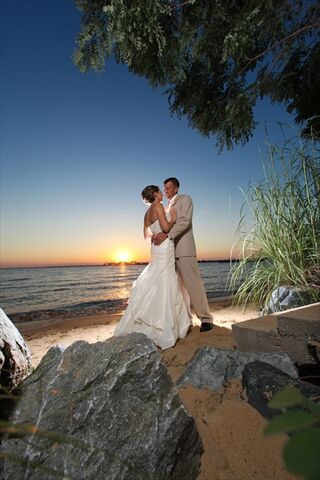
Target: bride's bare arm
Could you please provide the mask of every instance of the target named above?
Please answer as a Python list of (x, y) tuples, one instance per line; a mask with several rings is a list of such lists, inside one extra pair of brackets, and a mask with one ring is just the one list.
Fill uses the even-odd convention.
[(152, 238), (152, 233), (149, 227), (149, 225), (147, 225), (147, 214), (146, 212), (144, 219), (143, 232), (145, 241), (146, 240), (148, 240)]
[(149, 227), (149, 226), (144, 225), (144, 239), (146, 240), (150, 240), (152, 237), (152, 233)]
[(158, 221), (159, 219), (160, 226), (163, 232), (168, 233), (174, 224), (175, 222), (175, 217), (173, 220), (169, 221), (167, 220), (163, 206), (160, 204), (156, 206), (155, 209), (157, 216)]

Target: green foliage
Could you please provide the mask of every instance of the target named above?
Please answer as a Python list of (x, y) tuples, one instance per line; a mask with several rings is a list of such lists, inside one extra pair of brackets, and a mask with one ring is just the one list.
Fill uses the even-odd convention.
[[(295, 474), (304, 476), (308, 480), (318, 480), (320, 476), (320, 406), (303, 396), (298, 389), (288, 387), (276, 395), (269, 404), (269, 408), (280, 409), (284, 409), (284, 413), (274, 416), (265, 428), (264, 433), (270, 435), (284, 433), (291, 435), (284, 448), (283, 453), (283, 458), (288, 471)], [(301, 407), (297, 410), (285, 410), (293, 407)]]
[[(270, 145), (265, 167), (265, 178), (260, 184), (250, 185), (247, 192), (243, 192), (245, 197), (245, 204), (242, 211), (237, 233), (243, 256), (233, 267), (231, 278), (231, 288), (237, 290), (236, 301), (244, 305), (253, 304), (265, 307), (270, 298), (272, 291), (283, 285), (302, 287), (309, 295), (311, 300), (320, 301), (320, 145), (312, 139), (302, 141), (298, 138), (293, 138), (274, 146)], [(246, 222), (248, 215), (244, 214), (244, 207), (248, 209), (249, 219), (253, 218), (253, 225), (248, 233)]]
[(265, 430), (265, 434), (287, 433), (291, 433), (296, 431), (313, 425), (315, 421), (314, 417), (311, 413), (307, 413), (303, 411), (289, 411), (274, 417), (272, 421)]
[(74, 54), (74, 61), (80, 71), (85, 72), (91, 69), (102, 71), (105, 65), (105, 60), (114, 55), (117, 62), (126, 64), (131, 72), (146, 78), (152, 86), (166, 88), (171, 112), (181, 117), (186, 115), (191, 126), (205, 136), (216, 134), (219, 148), (232, 148), (233, 144), (244, 143), (249, 140), (256, 125), (253, 109), (259, 97), (269, 96), (272, 101), (286, 103), (288, 111), (296, 113), (296, 122), (309, 120), (306, 125), (305, 134), (313, 127), (314, 131), (320, 132), (320, 120), (311, 117), (320, 114), (320, 71), (319, 67), (320, 55), (319, 31), (320, 27), (320, 0), (313, 0), (305, 4), (299, 0), (270, 0), (263, 2), (255, 0), (249, 2), (212, 0), (192, 0), (188, 1), (160, 0), (74, 0), (82, 13), (82, 27), (77, 40), (77, 49)]
[(305, 400), (299, 389), (293, 388), (287, 388), (276, 395), (273, 398), (269, 403), (268, 406), (273, 409), (282, 409), (291, 407), (300, 404)]

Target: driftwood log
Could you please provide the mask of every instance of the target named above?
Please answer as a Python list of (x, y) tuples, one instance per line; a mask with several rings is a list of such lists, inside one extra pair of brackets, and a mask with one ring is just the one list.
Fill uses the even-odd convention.
[(18, 386), (30, 373), (32, 364), (31, 355), (29, 349), (20, 333), (1, 308), (0, 309), (0, 385), (8, 389), (12, 389)]

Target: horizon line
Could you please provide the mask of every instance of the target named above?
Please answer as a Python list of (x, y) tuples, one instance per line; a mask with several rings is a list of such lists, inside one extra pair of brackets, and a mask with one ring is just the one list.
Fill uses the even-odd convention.
[[(131, 262), (108, 262), (96, 264), (65, 264), (43, 265), (19, 266), (0, 266), (0, 269), (18, 269), (41, 268), (60, 268), (81, 267), (96, 267), (119, 266), (123, 265), (124, 266), (128, 266), (133, 265), (131, 266), (142, 264), (148, 264), (150, 261), (135, 261)], [(240, 260), (237, 258), (226, 258), (224, 259), (198, 259), (198, 262), (204, 263), (217, 262), (225, 263), (227, 262)], [(115, 265), (108, 265), (108, 263), (112, 263)]]

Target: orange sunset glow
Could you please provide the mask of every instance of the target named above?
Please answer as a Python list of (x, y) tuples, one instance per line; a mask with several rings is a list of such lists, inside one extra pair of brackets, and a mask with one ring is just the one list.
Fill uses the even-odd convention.
[[(82, 245), (80, 238), (76, 249), (73, 241), (65, 238), (61, 244), (57, 241), (53, 248), (48, 248), (45, 242), (40, 243), (35, 240), (33, 246), (20, 245), (17, 238), (17, 245), (2, 245), (2, 255), (0, 255), (0, 267), (22, 267), (43, 266), (66, 265), (102, 265), (106, 262), (116, 262), (118, 263), (135, 261), (140, 262), (148, 262), (150, 258), (150, 243), (144, 241), (137, 235), (132, 235), (129, 240), (132, 245), (119, 245), (114, 238), (93, 240), (85, 238)], [(224, 237), (215, 241), (212, 246), (210, 236), (202, 238), (200, 234), (197, 244), (198, 260), (216, 260), (229, 259), (232, 245), (233, 242)], [(240, 253), (236, 247), (232, 251), (232, 257), (237, 257)]]
[(118, 249), (113, 255), (113, 256), (112, 260), (116, 262), (130, 262), (135, 260), (134, 255), (129, 249)]

